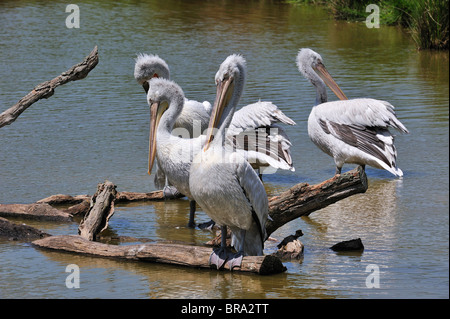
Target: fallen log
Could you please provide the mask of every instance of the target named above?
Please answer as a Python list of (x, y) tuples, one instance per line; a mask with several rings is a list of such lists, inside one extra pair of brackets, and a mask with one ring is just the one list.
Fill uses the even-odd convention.
[[(111, 245), (90, 241), (79, 236), (75, 235), (61, 235), (43, 238), (32, 242), (34, 246), (41, 248), (54, 250), (88, 255), (98, 257), (103, 257), (150, 262), (171, 264), (197, 268), (210, 268), (209, 262), (209, 258), (212, 251), (211, 247), (198, 246), (182, 244), (166, 243), (162, 242), (131, 245)], [(262, 275), (274, 274), (284, 272), (286, 269), (279, 259), (270, 255), (265, 256), (244, 256), (240, 267), (235, 267), (233, 271), (256, 273)]]
[(310, 185), (306, 183), (302, 183), (295, 185), (278, 196), (273, 197), (269, 199), (269, 214), (272, 219), (267, 221), (266, 225), (266, 229), (268, 236), (283, 225), (293, 220), (302, 216), (307, 216), (314, 212), (349, 196), (359, 193), (364, 193), (368, 187), (367, 175), (362, 167), (358, 166), (357, 168), (337, 176), (335, 176), (321, 183), (314, 185)]
[[(134, 202), (155, 201), (159, 201), (166, 200), (162, 190), (159, 190), (151, 192), (146, 193), (138, 192), (126, 192), (128, 191), (117, 192), (116, 195), (115, 203), (127, 203)], [(46, 203), (52, 205), (61, 205), (78, 204), (84, 201), (90, 201), (91, 197), (90, 195), (78, 195), (74, 196), (62, 194), (58, 194), (56, 195), (52, 195), (37, 201), (36, 203)], [(176, 198), (181, 198), (185, 196), (181, 194)]]
[(78, 232), (81, 237), (90, 240), (94, 240), (96, 235), (107, 228), (109, 220), (114, 212), (114, 203), (116, 195), (116, 186), (108, 180), (103, 183), (97, 185), (97, 191), (92, 198), (89, 210), (79, 225)]
[(48, 204), (44, 203), (35, 203), (33, 204), (0, 204), (0, 217), (13, 217), (18, 218), (38, 220), (49, 221), (63, 221), (65, 222), (72, 221), (72, 215), (68, 213), (53, 207)]
[(33, 90), (11, 107), (0, 114), (0, 128), (10, 124), (16, 120), (18, 116), (34, 103), (43, 98), (48, 98), (54, 94), (55, 88), (68, 82), (79, 80), (85, 78), (88, 74), (98, 63), (98, 51), (96, 46), (88, 56), (82, 61), (52, 80), (44, 82), (36, 86)]
[[(61, 194), (57, 194), (39, 200), (35, 203), (29, 204), (0, 204), (0, 216), (7, 217), (18, 217), (26, 219), (46, 220), (65, 221), (71, 221), (73, 216), (84, 216), (89, 210), (92, 196), (88, 195), (78, 195), (74, 196)], [(151, 201), (158, 201), (165, 200), (164, 195), (162, 190), (147, 193), (129, 192), (116, 192), (115, 203), (125, 203)], [(58, 208), (68, 205), (73, 205), (67, 208)]]
[(89, 195), (79, 195), (73, 196), (61, 194), (56, 194), (58, 195), (52, 195), (50, 196), (37, 201), (36, 203), (45, 203), (53, 206), (54, 205), (72, 205), (81, 203), (84, 201), (90, 202), (91, 196)]

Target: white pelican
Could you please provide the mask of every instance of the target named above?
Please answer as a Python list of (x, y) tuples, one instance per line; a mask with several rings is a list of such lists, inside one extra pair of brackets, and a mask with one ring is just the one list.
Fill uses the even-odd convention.
[[(190, 100), (185, 98), (183, 108), (174, 124), (174, 128), (183, 128), (187, 130), (191, 137), (196, 137), (202, 134), (208, 126), (211, 110), (211, 105), (207, 100), (202, 103), (194, 100)], [(139, 54), (136, 59), (134, 74), (134, 76), (138, 83), (142, 86), (147, 94), (149, 87), (148, 81), (155, 77), (170, 79), (170, 72), (168, 64), (163, 59), (156, 55), (143, 54)], [(193, 127), (198, 124), (198, 127)]]
[[(404, 133), (409, 133), (405, 126), (397, 118), (393, 107), (389, 102), (366, 98), (360, 98), (348, 100), (326, 69), (319, 54), (308, 48), (300, 49), (297, 58), (297, 64), (299, 71), (316, 87), (316, 104), (312, 109), (308, 121), (308, 133), (312, 141), (324, 152), (334, 158), (336, 166), (336, 174), (340, 174), (344, 163), (360, 164), (363, 168), (367, 165), (386, 170), (397, 176), (403, 176), (403, 173), (396, 163), (397, 152), (394, 143), (394, 137), (389, 131), (390, 126)], [(325, 82), (341, 101), (327, 102)]]
[[(254, 170), (244, 157), (227, 146), (226, 129), (230, 126), (236, 106), (243, 90), (245, 79), (245, 61), (243, 57), (238, 55), (230, 55), (221, 65), (215, 77), (217, 88), (217, 93), (209, 126), (210, 130), (206, 144), (203, 150), (196, 155), (191, 166), (190, 177), (189, 181), (191, 194), (209, 216), (221, 227), (222, 235), (221, 247), (214, 250), (210, 258), (210, 263), (220, 269), (224, 263), (228, 262), (230, 269), (241, 264), (243, 255), (262, 255), (266, 236), (265, 226), (268, 216), (268, 200), (263, 184)], [(228, 226), (232, 232), (232, 244), (239, 253), (233, 254), (226, 249), (226, 230)], [(216, 133), (212, 128), (218, 128)]]
[[(266, 167), (286, 169), (294, 171), (290, 150), (291, 143), (284, 131), (273, 123), (281, 122), (295, 126), (295, 122), (288, 117), (271, 102), (259, 102), (245, 106), (235, 113), (227, 137), (227, 143), (248, 160), (256, 168)], [(193, 153), (199, 150), (198, 142), (191, 142), (187, 139), (168, 135), (166, 130), (160, 138), (158, 123), (152, 121), (150, 130), (154, 130), (153, 135), (154, 141), (150, 140), (150, 149), (155, 148), (153, 155), (157, 157), (158, 169), (155, 178), (155, 186), (160, 187), (164, 186), (165, 195), (168, 188), (173, 194), (173, 188), (189, 198), (190, 202), (190, 210), (189, 227), (195, 227), (194, 218), (196, 205), (189, 193), (188, 168), (191, 162)], [(167, 64), (157, 56), (139, 55), (135, 67), (135, 77), (139, 83), (143, 84), (144, 89), (149, 93), (150, 83), (157, 78), (165, 78), (169, 76)], [(176, 84), (178, 88), (172, 90), (173, 96), (166, 96), (164, 101), (170, 105), (169, 99), (180, 102), (182, 106), (178, 105), (179, 111), (170, 113), (173, 118), (168, 119), (166, 124), (162, 125), (169, 133), (173, 131), (178, 119), (188, 103), (181, 89)], [(190, 154), (181, 156), (183, 148), (193, 150)], [(160, 86), (169, 86), (168, 82), (156, 82)], [(211, 223), (206, 223), (198, 226), (207, 228)], [(153, 165), (153, 161), (149, 161), (149, 173)], [(156, 151), (156, 144), (161, 144), (160, 151)], [(177, 147), (167, 143), (176, 143)], [(192, 122), (197, 114), (192, 116)], [(152, 114), (152, 120), (157, 119)], [(194, 101), (197, 105), (202, 104)]]

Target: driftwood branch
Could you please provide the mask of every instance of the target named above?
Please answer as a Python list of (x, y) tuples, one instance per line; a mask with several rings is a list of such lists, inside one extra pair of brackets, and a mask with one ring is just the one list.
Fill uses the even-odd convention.
[(72, 220), (72, 215), (64, 211), (55, 208), (45, 203), (36, 203), (32, 204), (0, 204), (0, 217), (13, 217), (17, 218), (38, 220), (47, 221), (63, 221), (67, 222)]
[(75, 65), (71, 68), (57, 77), (49, 81), (44, 82), (38, 85), (29, 93), (13, 106), (0, 114), (0, 128), (10, 124), (16, 120), (18, 116), (34, 103), (41, 99), (51, 97), (54, 93), (55, 88), (68, 82), (79, 80), (85, 78), (88, 74), (98, 63), (98, 51), (96, 46), (92, 51), (82, 62)]
[[(7, 217), (17, 217), (25, 219), (50, 220), (70, 221), (73, 216), (84, 216), (89, 210), (92, 196), (88, 195), (78, 195), (74, 196), (61, 194), (57, 194), (39, 200), (35, 203), (29, 204), (0, 204), (0, 216)], [(165, 200), (163, 192), (162, 190), (147, 193), (129, 192), (116, 192), (115, 204), (120, 203), (125, 203), (149, 201), (160, 201)], [(72, 205), (74, 205), (67, 208), (62, 209), (57, 207)]]
[[(93, 256), (162, 263), (172, 264), (192, 267), (197, 268), (210, 268), (209, 262), (209, 258), (211, 254), (211, 248), (209, 247), (159, 242), (133, 245), (111, 245), (90, 241), (75, 235), (61, 235), (48, 237), (34, 241), (33, 245), (42, 248), (89, 255)], [(282, 263), (277, 257), (270, 256), (245, 256), (240, 267), (234, 268), (233, 271), (249, 272), (264, 275), (280, 273), (286, 270)]]
[(99, 184), (97, 188), (97, 191), (91, 200), (91, 204), (88, 213), (84, 217), (78, 228), (78, 232), (80, 236), (88, 240), (94, 240), (96, 235), (107, 228), (109, 220), (114, 212), (114, 203), (116, 195), (116, 186), (112, 183), (106, 180), (105, 183)]
[(358, 193), (364, 193), (368, 187), (367, 177), (363, 168), (359, 166), (358, 167), (339, 176), (335, 176), (321, 183), (312, 186), (306, 183), (302, 183), (295, 185), (280, 195), (270, 198), (269, 203), (269, 214), (273, 221), (268, 220), (266, 224), (266, 230), (269, 235), (285, 224), (293, 220), (302, 216), (307, 216), (313, 212), (323, 208), (340, 200)]

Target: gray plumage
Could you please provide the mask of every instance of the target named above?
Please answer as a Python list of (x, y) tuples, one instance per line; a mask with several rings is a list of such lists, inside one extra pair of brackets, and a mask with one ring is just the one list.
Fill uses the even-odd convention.
[[(320, 55), (310, 49), (301, 49), (297, 56), (297, 64), (299, 71), (316, 87), (316, 104), (312, 109), (308, 121), (308, 133), (312, 141), (324, 152), (334, 158), (336, 166), (336, 173), (339, 174), (344, 163), (352, 163), (364, 166), (369, 165), (376, 168), (384, 169), (397, 176), (403, 176), (402, 170), (397, 167), (397, 152), (394, 142), (394, 137), (388, 129), (393, 128), (403, 133), (409, 133), (405, 126), (399, 121), (395, 113), (394, 108), (389, 102), (366, 98), (361, 98), (348, 100), (326, 70)], [(327, 102), (326, 88), (325, 82), (342, 101)]]
[[(208, 147), (206, 147), (195, 157), (191, 167), (190, 178), (190, 186), (192, 195), (208, 215), (218, 224), (223, 227), (230, 227), (232, 234), (232, 245), (245, 255), (263, 255), (264, 241), (267, 237), (265, 226), (268, 216), (268, 200), (263, 184), (251, 166), (239, 153), (231, 151), (226, 145), (226, 135), (225, 130), (229, 127), (233, 117), (234, 111), (242, 93), (245, 80), (245, 61), (243, 57), (238, 55), (231, 55), (221, 65), (216, 75), (216, 82), (219, 89), (225, 83), (229, 84), (227, 92), (217, 92), (226, 98), (231, 93), (231, 97), (224, 103), (222, 116), (217, 121), (218, 129)], [(220, 96), (216, 96), (216, 104)]]

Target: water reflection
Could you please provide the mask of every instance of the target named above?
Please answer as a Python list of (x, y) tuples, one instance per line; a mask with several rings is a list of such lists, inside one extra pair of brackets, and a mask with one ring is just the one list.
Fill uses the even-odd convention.
[[(306, 122), (315, 98), (313, 87), (298, 72), (294, 61), (299, 48), (310, 47), (321, 54), (329, 71), (348, 97), (370, 97), (389, 101), (411, 134), (397, 137), (398, 162), (405, 174), (402, 181), (381, 170), (368, 169), (369, 189), (365, 194), (356, 195), (284, 226), (272, 235), (279, 240), (302, 228), (305, 253), (303, 260), (286, 263), (288, 273), (267, 277), (188, 269), (163, 265), (132, 263), (46, 252), (16, 243), (0, 243), (1, 294), (14, 297), (103, 297), (288, 298), (409, 297), (448, 296), (448, 52), (417, 52), (408, 36), (397, 28), (368, 29), (362, 24), (336, 22), (319, 6), (293, 6), (277, 1), (102, 1), (82, 0), (77, 2), (81, 11), (80, 29), (66, 29), (65, 1), (0, 1), (0, 41), (1, 75), (0, 103), (5, 108), (15, 103), (37, 84), (56, 76), (76, 63), (98, 45), (101, 62), (87, 78), (59, 87), (53, 96), (32, 106), (11, 125), (0, 129), (0, 203), (29, 203), (54, 194), (93, 194), (98, 183), (108, 179), (117, 185), (120, 191), (148, 192), (155, 189), (151, 178), (146, 174), (149, 110), (142, 91), (133, 78), (134, 58), (138, 52), (157, 53), (169, 63), (174, 79), (191, 99), (214, 101), (214, 75), (223, 59), (231, 53), (242, 53), (248, 61), (248, 78), (241, 105), (249, 104), (259, 99), (271, 101), (296, 122), (298, 126), (285, 128), (293, 143), (292, 154), (296, 172), (281, 172), (263, 177), (267, 192), (274, 196), (298, 182), (319, 183), (335, 173), (332, 159), (320, 151), (308, 138)], [(176, 201), (117, 206), (109, 229), (114, 235), (203, 243), (215, 235), (210, 232), (188, 229), (188, 201)], [(63, 284), (65, 265), (78, 262), (84, 270), (84, 285), (78, 292), (68, 291)], [(360, 237), (366, 248), (362, 254), (337, 254), (328, 248), (336, 242)], [(371, 263), (381, 264), (383, 290), (365, 289), (365, 267)], [(75, 234), (78, 224), (58, 225), (32, 222), (34, 226), (53, 234)], [(199, 208), (197, 222), (210, 220)], [(266, 253), (274, 251), (275, 242), (267, 242)]]

